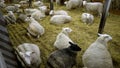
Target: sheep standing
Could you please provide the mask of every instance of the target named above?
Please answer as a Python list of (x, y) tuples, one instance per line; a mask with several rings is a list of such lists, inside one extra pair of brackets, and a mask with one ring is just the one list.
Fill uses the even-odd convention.
[(83, 22), (87, 24), (92, 24), (94, 20), (94, 16), (88, 13), (83, 13), (81, 16), (82, 23)]
[(19, 9), (20, 5), (18, 4), (14, 4), (14, 6), (8, 6), (4, 9), (7, 11), (17, 12)]
[(65, 15), (55, 15), (51, 17), (50, 22), (50, 23), (55, 24), (62, 24), (71, 22), (72, 19), (71, 16)]
[(90, 45), (83, 55), (82, 58), (84, 66), (84, 67), (91, 68), (113, 68), (112, 59), (110, 54), (107, 49), (107, 42), (113, 39), (112, 38), (110, 35), (104, 34), (99, 34), (99, 36), (95, 42)]
[(13, 12), (12, 11), (8, 11), (8, 14), (6, 15), (4, 15), (4, 17), (7, 23), (9, 24), (12, 23), (10, 24), (15, 23), (16, 23), (16, 18)]
[(39, 68), (40, 66), (41, 61), (40, 54), (40, 50), (38, 46), (34, 44), (28, 43), (24, 43), (20, 45), (15, 49), (18, 51), (18, 52), (20, 56), (24, 61), (25, 62), (27, 63), (27, 67), (28, 66), (31, 68)]
[(76, 64), (76, 60), (77, 52), (81, 50), (81, 49), (78, 45), (71, 42), (69, 42), (70, 46), (67, 48), (62, 49), (58, 50), (55, 51), (51, 53), (47, 61), (47, 65), (46, 68), (71, 68)]
[(38, 38), (42, 35), (43, 35), (45, 31), (44, 30), (43, 26), (42, 26), (32, 17), (28, 17), (24, 20), (30, 23), (29, 24), (29, 25), (27, 29), (29, 33), (27, 34), (30, 35), (30, 34)]
[(68, 15), (68, 13), (66, 11), (62, 10), (56, 10), (58, 11), (51, 10), (49, 14), (49, 15), (53, 16), (51, 15)]
[(71, 9), (79, 7), (83, 6), (82, 5), (83, 0), (70, 0), (65, 2), (66, 6), (67, 9)]
[(96, 12), (101, 16), (102, 16), (103, 6), (103, 4), (99, 2), (91, 2), (83, 1), (83, 7), (84, 5), (88, 13), (89, 12)]
[(72, 42), (72, 40), (70, 39), (68, 34), (72, 31), (72, 29), (68, 27), (64, 28), (62, 28), (62, 31), (58, 34), (55, 42), (54, 41), (54, 46), (59, 49), (67, 48), (71, 45), (68, 43), (69, 41)]

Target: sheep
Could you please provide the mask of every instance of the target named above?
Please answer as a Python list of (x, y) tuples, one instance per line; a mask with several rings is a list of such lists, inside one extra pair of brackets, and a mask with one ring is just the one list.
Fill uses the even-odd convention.
[(26, 14), (29, 15), (30, 15), (34, 12), (38, 11), (40, 10), (36, 9), (26, 8), (25, 11)]
[(39, 10), (34, 12), (31, 14), (32, 17), (38, 21), (45, 17), (45, 14)]
[(71, 41), (69, 42), (73, 42), (69, 37), (68, 33), (69, 34), (71, 31), (72, 33), (72, 29), (68, 27), (64, 28), (62, 28), (62, 31), (57, 35), (56, 40), (54, 43), (54, 45), (57, 49), (61, 49), (66, 48), (70, 46), (68, 42)]
[(91, 2), (83, 1), (83, 6), (86, 8), (87, 12), (95, 12), (99, 13), (100, 18), (102, 15), (103, 8), (103, 4), (99, 2)]
[(42, 3), (44, 2), (39, 1), (35, 1), (37, 2), (33, 2), (34, 7), (37, 7), (45, 5)]
[(38, 7), (39, 10), (46, 15), (49, 15), (50, 10), (49, 7), (45, 6), (42, 6)]
[(54, 51), (55, 52), (52, 52), (48, 58), (46, 68), (71, 68), (76, 64), (76, 60), (77, 52), (80, 51), (81, 51), (81, 49), (77, 44), (70, 42), (69, 41), (70, 46), (67, 48), (62, 49)]
[(93, 23), (94, 19), (94, 16), (92, 14), (86, 13), (82, 13), (81, 18), (82, 22), (86, 23), (84, 24), (89, 24), (89, 25)]
[(24, 20), (28, 17), (27, 16), (26, 14), (19, 14), (17, 19), (18, 23), (19, 21), (24, 22), (26, 21)]
[(56, 25), (61, 24), (62, 24), (71, 22), (72, 18), (71, 16), (65, 15), (55, 15), (51, 17), (50, 22), (50, 23), (54, 24), (58, 24)]
[(19, 9), (20, 5), (18, 4), (14, 4), (14, 6), (9, 6), (5, 7), (5, 10), (8, 11), (17, 12)]
[(16, 49), (18, 52), (20, 56), (27, 65), (28, 67), (33, 68), (39, 68), (40, 66), (41, 60), (40, 55), (40, 51), (39, 47), (35, 44), (29, 43), (22, 43), (24, 44), (20, 44)]
[(3, 16), (8, 24), (12, 23), (16, 23), (16, 18), (13, 12), (12, 11), (8, 11), (8, 14)]
[(27, 27), (28, 33), (26, 34), (30, 35), (30, 34), (38, 38), (45, 33), (45, 31), (43, 27), (44, 26), (42, 26), (32, 17), (28, 17), (24, 20), (27, 22), (29, 22), (29, 24), (28, 29)]
[(82, 0), (70, 0), (65, 2), (64, 2), (66, 6), (67, 9), (69, 10), (75, 8), (83, 6), (82, 5)]
[(1, 3), (0, 1), (0, 7), (1, 9), (6, 7), (6, 5), (3, 0)]
[(49, 15), (53, 16), (51, 15), (68, 15), (68, 13), (66, 11), (62, 10), (56, 10), (58, 11), (51, 10), (49, 14)]
[(99, 34), (99, 36), (94, 43), (91, 44), (85, 52), (82, 57), (82, 62), (83, 60), (84, 67), (89, 68), (113, 68), (112, 59), (110, 54), (107, 49), (107, 42), (113, 39), (112, 38), (110, 35), (106, 34)]

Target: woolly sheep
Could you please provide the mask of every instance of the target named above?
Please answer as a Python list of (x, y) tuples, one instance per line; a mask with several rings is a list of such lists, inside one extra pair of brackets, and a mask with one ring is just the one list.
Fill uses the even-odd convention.
[(82, 1), (84, 0), (70, 0), (63, 3), (67, 4), (66, 5), (66, 8), (69, 9), (78, 8), (76, 7), (81, 7), (82, 5)]
[(91, 2), (83, 1), (83, 7), (84, 5), (88, 13), (89, 12), (95, 12), (99, 13), (100, 16), (102, 16), (103, 6), (103, 4), (99, 2)]
[(50, 23), (55, 24), (62, 24), (71, 22), (72, 18), (71, 16), (65, 15), (55, 15), (51, 17), (50, 22)]
[(31, 68), (39, 68), (40, 66), (41, 61), (40, 54), (40, 50), (38, 46), (34, 44), (30, 43), (24, 43), (20, 45), (15, 49), (18, 51), (18, 52), (20, 56), (24, 61), (25, 63), (26, 61), (27, 66), (29, 66)]
[(55, 51), (51, 53), (47, 61), (47, 65), (46, 68), (71, 68), (76, 64), (76, 60), (77, 52), (80, 51), (81, 51), (81, 49), (77, 44), (70, 42), (69, 41), (70, 46), (67, 48), (62, 49), (58, 50)]
[(56, 10), (58, 11), (51, 10), (49, 14), (50, 15), (68, 15), (68, 13), (66, 11), (62, 10)]
[(14, 6), (8, 6), (4, 9), (7, 11), (17, 12), (19, 9), (20, 5), (18, 4), (14, 4)]
[(1, 9), (6, 7), (6, 4), (3, 2), (5, 1), (1, 2), (0, 3), (0, 7)]
[(42, 6), (38, 7), (39, 10), (46, 15), (49, 15), (50, 10), (49, 7), (45, 6)]
[(44, 2), (39, 1), (35, 1), (37, 2), (33, 2), (34, 7), (37, 7), (45, 5), (42, 3)]
[(43, 35), (45, 31), (43, 27), (44, 26), (42, 26), (32, 17), (28, 17), (24, 20), (27, 22), (29, 22), (29, 25), (27, 29), (29, 33), (27, 34), (30, 35), (30, 34), (37, 37), (38, 38), (42, 35)]
[(38, 11), (33, 12), (31, 15), (32, 17), (38, 21), (45, 17), (45, 14), (38, 10)]
[(6, 15), (4, 15), (4, 17), (7, 22), (7, 23), (11, 24), (9, 23), (16, 23), (16, 18), (13, 12), (12, 11), (8, 11), (8, 14)]
[(86, 23), (87, 24), (92, 24), (94, 20), (94, 16), (92, 14), (86, 13), (82, 13), (81, 18), (82, 22)]
[(107, 42), (113, 39), (112, 38), (110, 35), (106, 34), (99, 34), (99, 36), (95, 42), (90, 45), (83, 55), (82, 58), (84, 66), (84, 67), (89, 68), (113, 68), (112, 59), (110, 54), (107, 49)]
[(59, 49), (61, 49), (66, 48), (70, 46), (68, 42), (71, 41), (69, 42), (73, 42), (69, 37), (68, 33), (69, 34), (72, 30), (71, 28), (67, 27), (66, 28), (62, 28), (62, 31), (57, 35), (56, 40), (54, 43), (54, 46)]
[(36, 9), (26, 8), (25, 11), (26, 14), (29, 15), (30, 15), (34, 12), (38, 11), (40, 10)]

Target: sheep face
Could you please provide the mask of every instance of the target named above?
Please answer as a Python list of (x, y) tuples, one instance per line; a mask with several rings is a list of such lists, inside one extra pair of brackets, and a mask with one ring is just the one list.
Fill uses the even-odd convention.
[(69, 41), (70, 47), (70, 49), (73, 51), (81, 51), (81, 49), (77, 44), (70, 42)]
[(26, 51), (28, 52), (22, 53), (24, 52), (19, 52), (20, 55), (28, 65), (31, 65), (31, 54), (35, 52)]
[(97, 34), (99, 35), (99, 39), (100, 38), (106, 42), (110, 41), (111, 39), (112, 41), (112, 37), (110, 35), (106, 34)]
[(61, 30), (68, 33), (72, 32), (72, 29), (68, 27), (64, 28)]

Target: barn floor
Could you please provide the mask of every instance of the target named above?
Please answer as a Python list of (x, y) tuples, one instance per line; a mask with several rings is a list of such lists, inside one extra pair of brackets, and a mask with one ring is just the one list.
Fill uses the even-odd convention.
[[(81, 59), (84, 52), (88, 47), (88, 46), (96, 40), (97, 36), (98, 26), (99, 28), (100, 17), (95, 16), (95, 20), (93, 24), (89, 26), (85, 24), (82, 23), (80, 19), (81, 14), (85, 11), (84, 10), (83, 8), (75, 9), (68, 11), (65, 6), (56, 6), (55, 4), (55, 10), (62, 9), (62, 10), (66, 10), (71, 17), (72, 15), (72, 22), (65, 24), (60, 25), (56, 25), (50, 24), (49, 19), (50, 21), (50, 16), (48, 16), (39, 22), (42, 24), (45, 29), (45, 34), (38, 39), (34, 38), (35, 37), (30, 37), (26, 35), (27, 31), (26, 29), (28, 25), (28, 23), (24, 23), (10, 24), (7, 26), (9, 33), (12, 44), (16, 47), (20, 44), (25, 43), (33, 43), (38, 45), (41, 51), (41, 55), (42, 61), (40, 68), (45, 68), (45, 63), (46, 65), (47, 58), (51, 52), (55, 51), (55, 47), (53, 45), (54, 42), (58, 33), (61, 31), (62, 27), (70, 27), (74, 31), (69, 34), (70, 38), (82, 48), (82, 51), (78, 52), (77, 60), (77, 64), (73, 67), (76, 68), (82, 68), (83, 66), (82, 61)], [(108, 43), (108, 49), (111, 54), (113, 60), (114, 68), (120, 68), (120, 16), (112, 14), (109, 15), (107, 19), (106, 24), (104, 31), (104, 33), (106, 33), (112, 36), (113, 40)]]

